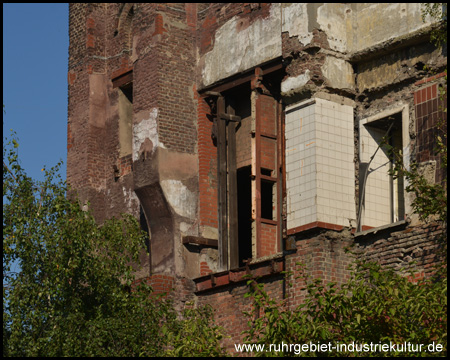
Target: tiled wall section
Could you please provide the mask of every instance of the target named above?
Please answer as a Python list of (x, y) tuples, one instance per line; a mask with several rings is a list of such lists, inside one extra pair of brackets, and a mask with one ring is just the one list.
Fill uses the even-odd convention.
[(343, 105), (317, 98), (314, 102), (310, 100), (286, 108), (286, 167), (288, 196), (287, 201), (287, 226), (288, 230), (318, 221), (337, 225), (348, 226), (350, 219), (356, 219), (354, 180), (354, 167), (353, 110), (351, 106)]
[(353, 108), (347, 105), (343, 105), (320, 99), (316, 99), (316, 125), (317, 147), (316, 153), (317, 169), (317, 186), (318, 220), (327, 223), (346, 226), (350, 225), (350, 220), (356, 220), (355, 197), (355, 185), (354, 156)]
[(316, 161), (315, 157), (316, 153), (315, 104), (299, 104), (286, 108), (285, 126), (286, 146), (287, 219), (287, 227), (288, 229), (304, 225), (312, 222), (317, 219), (317, 205), (315, 200), (317, 192), (316, 179)]

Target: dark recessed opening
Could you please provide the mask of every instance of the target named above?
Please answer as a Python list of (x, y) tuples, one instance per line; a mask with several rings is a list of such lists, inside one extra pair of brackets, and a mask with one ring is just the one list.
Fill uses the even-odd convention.
[(236, 115), (241, 117), (241, 119), (248, 118), (251, 114), (251, 90), (248, 82), (243, 84), (228, 91), (224, 93), (226, 100), (226, 105), (232, 105)]
[(239, 266), (245, 265), (243, 261), (252, 258), (252, 230), (251, 207), (251, 166), (247, 166), (237, 170), (237, 181), (238, 203), (238, 220)]
[(383, 118), (373, 121), (367, 123), (365, 127), (370, 127), (375, 128), (386, 131), (390, 128), (391, 124), (393, 124), (393, 125), (391, 129), (392, 131), (396, 131), (400, 130), (401, 132), (402, 124), (402, 113), (400, 112), (391, 115), (387, 117)]
[(263, 180), (261, 180), (261, 216), (263, 219), (274, 220), (273, 213), (273, 192), (274, 182)]
[(130, 102), (131, 103), (133, 103), (133, 83), (131, 82), (129, 83), (124, 85), (120, 87), (120, 89)]
[(270, 176), (272, 176), (272, 170), (267, 169), (263, 168), (261, 168), (261, 175)]

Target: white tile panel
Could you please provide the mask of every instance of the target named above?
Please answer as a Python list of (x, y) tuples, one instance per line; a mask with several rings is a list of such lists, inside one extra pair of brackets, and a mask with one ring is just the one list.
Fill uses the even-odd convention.
[[(349, 218), (356, 219), (354, 200), (354, 170), (353, 109), (349, 106), (342, 105), (321, 99), (316, 99), (316, 104), (298, 108), (300, 103), (287, 108), (286, 123), (286, 163), (288, 186), (296, 188), (288, 191), (288, 209), (294, 210), (287, 214), (288, 229), (315, 221), (319, 221), (347, 226)], [(349, 199), (347, 205), (343, 206), (345, 199)]]

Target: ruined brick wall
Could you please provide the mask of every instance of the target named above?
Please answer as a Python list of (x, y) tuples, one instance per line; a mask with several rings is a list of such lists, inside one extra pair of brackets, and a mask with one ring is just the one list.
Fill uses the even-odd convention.
[(195, 24), (188, 24), (186, 9), (193, 5), (185, 4), (171, 4), (160, 8), (165, 13), (158, 16), (159, 21), (163, 22), (161, 30), (154, 30), (162, 32), (158, 50), (159, 56), (159, 66), (157, 70), (159, 77), (159, 102), (161, 110), (159, 114), (160, 118), (158, 131), (160, 136), (160, 141), (169, 149), (179, 152), (195, 153), (197, 140), (196, 107), (193, 96), (195, 89), (195, 50), (193, 45), (195, 33)]
[[(319, 9), (321, 5), (301, 4), (282, 6), (285, 15), (288, 20), (290, 11), (310, 21), (303, 33), (286, 21), (281, 35), (282, 57), (284, 61), (286, 76), (280, 84), (284, 105), (294, 104), (313, 97), (353, 107), (354, 126), (349, 130), (354, 138), (354, 206), (357, 211), (359, 192), (359, 120), (378, 114), (386, 109), (394, 108), (400, 104), (408, 109), (408, 147), (405, 150), (414, 159), (416, 154), (424, 153), (426, 146), (424, 144), (427, 128), (422, 132), (424, 116), (418, 112), (427, 106), (430, 116), (435, 112), (434, 108), (428, 109), (428, 104), (418, 109), (418, 89), (429, 85), (417, 83), (424, 75), (422, 64), (431, 64), (438, 73), (446, 64), (439, 51), (428, 43), (428, 39), (420, 31), (414, 35), (415, 28), (410, 30), (413, 48), (390, 40), (385, 30), (367, 36), (349, 32), (348, 38), (331, 30), (341, 21), (349, 24), (354, 21), (362, 27), (369, 25), (363, 23), (372, 11), (373, 14), (384, 11), (380, 5), (347, 5), (347, 4), (326, 5), (326, 9)], [(285, 269), (297, 275), (301, 274), (296, 262), (304, 263), (307, 274), (312, 279), (320, 277), (327, 282), (332, 281), (341, 284), (350, 278), (348, 268), (354, 258), (344, 250), (350, 244), (364, 261), (377, 261), (387, 267), (393, 267), (404, 274), (410, 270), (414, 273), (413, 280), (432, 274), (433, 266), (438, 261), (439, 246), (437, 240), (443, 231), (435, 224), (432, 225), (419, 224), (413, 220), (378, 232), (367, 232), (356, 237), (349, 230), (324, 232), (319, 221), (318, 228), (310, 232), (290, 232), (294, 236), (295, 250), (293, 253), (285, 253)], [(229, 328), (231, 313), (237, 311), (241, 293), (236, 290), (238, 285), (211, 285), (211, 279), (204, 277), (198, 279), (197, 294), (200, 304), (208, 303), (213, 305), (218, 303), (234, 310), (218, 314), (219, 323)], [(294, 286), (289, 289), (276, 274), (263, 278), (268, 290), (281, 300), (285, 295), (286, 303), (293, 309), (303, 302), (306, 293), (301, 290), (305, 285), (301, 279), (291, 283)], [(233, 323), (233, 330), (237, 327), (242, 331), (246, 326), (244, 319)], [(400, 41), (402, 41), (402, 35), (409, 39), (407, 29), (399, 29)], [(221, 23), (217, 16), (208, 18), (211, 24)], [(318, 19), (316, 24), (309, 15), (317, 13)], [(395, 15), (389, 16), (386, 22), (392, 22)], [(326, 13), (328, 17), (320, 17), (319, 12)], [(416, 134), (424, 137), (416, 142)], [(210, 26), (216, 32), (221, 27)], [(409, 262), (416, 262), (413, 268)], [(205, 46), (206, 52), (212, 48)], [(331, 229), (339, 230), (339, 227), (331, 227)], [(355, 226), (354, 222), (350, 222), (350, 226)], [(403, 5), (399, 4), (399, 11)], [(426, 160), (430, 159), (426, 153)]]
[[(264, 289), (273, 299), (281, 302), (289, 309), (293, 310), (303, 303), (307, 295), (306, 286), (316, 279), (321, 279), (326, 283), (333, 282), (339, 286), (348, 281), (351, 275), (349, 267), (357, 256), (364, 261), (375, 261), (387, 268), (393, 268), (415, 282), (433, 273), (435, 265), (439, 259), (440, 247), (438, 239), (442, 236), (442, 230), (436, 223), (425, 226), (411, 227), (403, 230), (389, 229), (374, 235), (361, 236), (356, 239), (347, 231), (338, 232), (326, 231), (319, 233), (312, 233), (296, 240), (294, 249), (285, 253), (283, 267), (274, 271), (270, 260), (261, 263), (236, 277), (233, 284), (231, 273), (226, 281), (218, 277), (215, 285), (211, 286), (210, 276), (199, 279), (196, 285), (198, 306), (207, 304), (217, 309), (215, 318), (218, 325), (223, 326), (230, 338), (224, 340), (224, 344), (231, 353), (235, 352), (234, 344), (243, 344), (242, 332), (248, 329), (248, 319), (242, 312), (258, 311), (251, 298), (244, 298), (244, 294), (251, 292), (252, 288), (245, 283), (248, 278), (243, 278), (242, 274), (252, 274), (256, 282), (264, 285)], [(287, 277), (278, 270), (282, 269), (288, 273)]]
[(356, 239), (356, 247), (361, 253), (360, 257), (366, 261), (375, 261), (388, 268), (392, 268), (406, 276), (411, 272), (414, 274), (414, 279), (417, 280), (429, 276), (435, 272), (435, 265), (443, 260), (444, 241), (443, 237), (445, 233), (440, 225), (432, 223), (426, 225), (414, 226), (398, 231), (384, 232), (370, 236), (362, 236)]
[(93, 20), (94, 14), (103, 9), (93, 4), (74, 5), (70, 4), (70, 49), (68, 83), (69, 84), (68, 137), (68, 180), (73, 189), (77, 190), (83, 202), (89, 201), (93, 207), (99, 209), (98, 215), (99, 219), (104, 219), (103, 215), (105, 208), (104, 199), (105, 185), (105, 171), (106, 161), (102, 150), (106, 140), (104, 129), (106, 118), (106, 106), (104, 94), (101, 84), (102, 78), (96, 74), (105, 71), (102, 62), (93, 58), (103, 50), (104, 42), (98, 28)]
[[(188, 19), (186, 9), (191, 5), (122, 4), (71, 4), (70, 32), (71, 31), (69, 76), (68, 169), (68, 180), (71, 186), (78, 191), (83, 202), (89, 200), (91, 208), (98, 221), (124, 213), (131, 213), (139, 218), (140, 201), (134, 191), (136, 187), (146, 188), (144, 197), (160, 196), (166, 205), (164, 211), (156, 211), (160, 218), (153, 217), (153, 238), (157, 238), (159, 233), (164, 233), (176, 216), (193, 218), (198, 204), (194, 194), (198, 192), (196, 155), (197, 149), (197, 101), (194, 97), (195, 85), (195, 55), (194, 50), (195, 22), (192, 17)], [(121, 117), (122, 85), (130, 84), (132, 115), (126, 124)], [(161, 148), (152, 164), (158, 170), (156, 178), (145, 174), (156, 174), (152, 171), (146, 171), (146, 163), (133, 164), (141, 155), (144, 160), (152, 156)], [(152, 134), (152, 142), (139, 143), (139, 133), (132, 135), (140, 129)], [(152, 258), (143, 257), (144, 268), (138, 276), (149, 276)], [(191, 200), (184, 208), (176, 197), (188, 196)], [(194, 218), (189, 228), (183, 225), (184, 231), (195, 231)], [(136, 172), (142, 176), (135, 178), (133, 169), (138, 165), (144, 170)], [(132, 127), (131, 132), (127, 130), (124, 138), (122, 126)], [(174, 248), (178, 244), (167, 244), (166, 249)], [(147, 187), (155, 181), (154, 187)], [(183, 157), (180, 153), (191, 154)], [(122, 82), (128, 76), (128, 82)], [(149, 124), (152, 128), (143, 128)]]
[[(403, 272), (416, 260), (413, 270), (418, 278), (429, 275), (438, 257), (437, 239), (443, 230), (434, 224), (423, 224), (411, 217), (410, 198), (406, 199), (407, 216), (400, 223), (354, 235), (360, 198), (361, 122), (394, 109), (406, 119), (404, 150), (408, 161), (435, 162), (433, 180), (442, 181), (444, 177), (439, 158), (432, 154), (436, 123), (439, 117), (438, 87), (443, 84), (442, 76), (430, 77), (422, 70), (425, 63), (439, 75), (446, 65), (446, 55), (429, 44), (429, 25), (421, 22), (418, 5), (394, 4), (395, 12), (381, 4), (259, 4), (254, 3), (150, 4), (106, 4), (70, 4), (68, 156), (68, 181), (84, 201), (89, 201), (98, 221), (126, 212), (139, 216), (141, 209), (150, 228), (150, 256), (142, 255), (143, 268), (138, 274), (139, 281), (147, 281), (159, 292), (171, 291), (179, 308), (192, 299), (199, 305), (209, 304), (218, 310), (216, 318), (231, 337), (225, 342), (232, 351), (234, 343), (240, 342), (248, 321), (241, 314), (252, 309), (252, 300), (243, 296), (249, 289), (243, 276), (249, 273), (264, 284), (269, 294), (293, 309), (305, 300), (304, 281), (296, 278), (304, 270), (308, 276), (342, 284), (351, 276), (347, 268), (353, 259), (344, 249), (353, 244), (363, 260), (374, 260)], [(273, 205), (277, 212), (282, 207), (281, 218), (260, 224), (258, 244), (253, 236), (254, 258), (247, 266), (218, 273), (218, 207), (217, 146), (213, 140), (214, 105), (207, 90), (220, 91), (243, 119), (237, 131), (237, 170), (253, 166), (257, 156), (253, 147), (256, 117), (262, 133), (260, 163), (268, 182), (276, 173), (282, 183), (277, 191), (284, 192), (282, 202)], [(302, 120), (295, 118), (278, 143), (283, 146), (286, 135), (299, 142), (289, 145), (290, 152), (303, 147), (335, 172), (308, 182), (322, 191), (326, 182), (336, 186), (310, 198), (324, 206), (325, 215), (336, 218), (344, 207), (349, 219), (338, 221), (318, 219), (303, 226), (277, 228), (276, 221), (286, 219), (287, 211), (296, 201), (285, 188), (287, 182), (300, 191), (291, 193), (304, 198), (307, 192), (301, 157), (293, 158), (289, 172), (284, 160), (277, 159), (287, 148), (277, 149), (269, 139), (284, 126), (274, 129), (275, 119), (283, 120), (281, 113), (307, 101), (325, 104), (323, 113), (309, 114), (315, 126), (324, 117), (326, 126), (313, 131), (327, 133), (321, 148), (301, 140)], [(346, 146), (345, 158), (352, 171), (336, 164), (335, 158), (319, 152), (325, 149), (336, 152)], [(248, 197), (254, 202), (262, 192), (254, 187)], [(184, 244), (185, 237), (200, 239), (198, 243)], [(132, 99), (127, 103), (125, 97), (131, 86)], [(346, 185), (346, 199), (337, 191)], [(263, 72), (275, 66), (279, 68), (268, 75)], [(283, 270), (293, 274), (284, 281)], [(311, 163), (310, 172), (317, 172), (318, 167)], [(408, 18), (407, 22), (398, 20), (399, 14)], [(372, 16), (384, 21), (367, 21)]]
[[(233, 353), (235, 349), (234, 344), (243, 344), (243, 337), (242, 332), (248, 329), (248, 321), (254, 320), (255, 316), (260, 316), (261, 309), (255, 309), (253, 301), (251, 297), (245, 297), (244, 295), (252, 290), (242, 280), (240, 283), (229, 285), (225, 287), (210, 290), (197, 295), (197, 302), (199, 306), (209, 305), (216, 309), (215, 318), (217, 325), (222, 326), (226, 330), (226, 334), (229, 338), (224, 339), (223, 345), (227, 348), (227, 350)], [(259, 280), (258, 283), (262, 283), (266, 292), (275, 300), (280, 301), (283, 299), (284, 288), (283, 275), (279, 275), (268, 278)], [(244, 312), (252, 313), (251, 317), (243, 316)]]
[[(350, 279), (350, 274), (349, 267), (354, 259), (352, 255), (347, 250), (352, 245), (351, 237), (346, 231), (339, 233), (328, 231), (321, 234), (300, 240), (296, 242), (295, 253), (287, 257), (286, 262), (286, 270), (291, 273), (287, 281), (286, 292), (287, 303), (290, 309), (294, 309), (304, 302), (307, 293), (305, 289), (306, 285), (311, 281), (315, 279), (322, 279), (326, 283), (332, 282), (341, 285)], [(305, 282), (305, 275), (307, 279)]]
[(214, 45), (216, 31), (229, 20), (237, 16), (241, 21), (238, 26), (241, 28), (245, 28), (258, 19), (267, 17), (269, 13), (271, 5), (270, 3), (208, 3), (206, 4), (199, 4), (198, 13), (198, 31), (199, 53), (202, 55), (213, 49)]

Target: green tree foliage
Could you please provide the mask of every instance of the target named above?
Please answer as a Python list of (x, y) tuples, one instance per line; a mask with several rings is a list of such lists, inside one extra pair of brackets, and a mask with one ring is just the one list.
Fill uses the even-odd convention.
[(227, 352), (219, 343), (223, 339), (222, 328), (214, 325), (212, 320), (213, 316), (213, 310), (211, 306), (205, 306), (198, 308), (186, 308), (183, 313), (183, 316), (181, 320), (171, 324), (171, 328), (167, 328), (164, 332), (167, 336), (167, 340), (170, 345), (166, 352), (167, 356), (177, 357), (184, 356), (190, 357), (201, 356), (226, 356)]
[(220, 332), (213, 322), (212, 312), (207, 309), (187, 309), (181, 314), (176, 313), (169, 299), (155, 296), (149, 286), (143, 282), (134, 287), (134, 270), (130, 264), (139, 262), (138, 256), (143, 247), (145, 237), (134, 217), (125, 214), (121, 219), (110, 219), (99, 226), (89, 212), (83, 211), (78, 202), (69, 200), (67, 196), (67, 187), (58, 174), (59, 165), (49, 170), (45, 169), (45, 180), (39, 183), (28, 177), (18, 161), (18, 141), (14, 137), (4, 146), (3, 155), (3, 356), (115, 356), (216, 355), (224, 353), (219, 344)]

